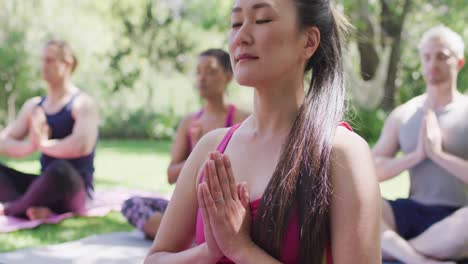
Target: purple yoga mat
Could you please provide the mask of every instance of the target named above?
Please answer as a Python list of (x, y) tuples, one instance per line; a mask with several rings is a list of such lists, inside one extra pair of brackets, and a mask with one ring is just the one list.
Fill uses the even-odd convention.
[[(119, 189), (104, 190), (95, 192), (93, 201), (87, 201), (87, 211), (81, 216), (94, 217), (100, 217), (104, 216), (113, 210), (120, 211), (123, 201), (133, 196), (157, 197), (170, 198), (166, 195), (160, 195), (153, 193), (143, 191), (124, 189), (119, 188)], [(75, 216), (73, 213), (66, 213), (58, 215), (52, 215), (50, 218), (42, 220), (30, 220), (26, 219), (0, 215), (0, 233), (4, 233), (11, 232), (23, 229), (28, 229), (36, 227), (42, 224), (56, 224), (67, 218)]]

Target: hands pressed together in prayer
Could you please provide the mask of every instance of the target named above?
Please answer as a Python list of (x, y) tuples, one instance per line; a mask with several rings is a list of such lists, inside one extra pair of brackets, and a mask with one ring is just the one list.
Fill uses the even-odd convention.
[(202, 211), (204, 227), (205, 242), (208, 248), (210, 254), (214, 260), (218, 260), (224, 256), (231, 259), (235, 259), (247, 247), (253, 244), (250, 235), (251, 216), (249, 195), (245, 183), (236, 184), (230, 161), (227, 156), (218, 152), (210, 153), (209, 159), (206, 163), (203, 171), (205, 181), (198, 186), (198, 197), (199, 205)]
[(41, 144), (49, 139), (50, 133), (50, 129), (47, 123), (46, 117), (44, 112), (40, 107), (36, 107), (33, 111), (30, 117), (29, 132), (29, 136), (31, 144), (34, 146), (34, 149), (38, 149), (41, 145)]
[(433, 110), (426, 110), (419, 133), (417, 149), (416, 150), (421, 160), (428, 158), (433, 159), (438, 155), (439, 155), (443, 152), (442, 147), (442, 133), (436, 116)]

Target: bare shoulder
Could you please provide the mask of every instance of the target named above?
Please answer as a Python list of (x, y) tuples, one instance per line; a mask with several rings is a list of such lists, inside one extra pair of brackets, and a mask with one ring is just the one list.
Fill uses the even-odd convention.
[(86, 109), (95, 109), (97, 105), (93, 97), (88, 94), (84, 92), (81, 92), (75, 100), (73, 107), (78, 110), (81, 109), (85, 108)]
[[(186, 166), (191, 168), (193, 171), (197, 171), (196, 175), (196, 183), (199, 183), (198, 179), (200, 176), (200, 171), (203, 165), (208, 158), (210, 152), (215, 151), (217, 147), (220, 143), (230, 128), (220, 128), (211, 131), (204, 135), (196, 145), (186, 161)], [(183, 175), (183, 173), (180, 174)]]
[(369, 150), (369, 146), (367, 142), (361, 137), (357, 134), (353, 132), (342, 126), (338, 126), (335, 135), (332, 146), (332, 152), (341, 155), (349, 155), (354, 153), (357, 151), (364, 151)]
[(32, 113), (35, 108), (37, 107), (41, 100), (41, 97), (37, 96), (38, 97), (33, 97), (27, 100), (22, 106), (18, 115), (17, 121), (22, 122), (21, 120), (27, 120)]
[(344, 174), (348, 175), (355, 180), (360, 181), (365, 180), (369, 177), (375, 178), (375, 174), (373, 166), (373, 162), (369, 145), (364, 139), (357, 134), (348, 130), (348, 129), (342, 127), (338, 127), (332, 144), (331, 163), (332, 172), (334, 171), (340, 174)]
[(187, 114), (184, 116), (183, 117), (179, 124), (179, 127), (187, 127), (193, 122), (194, 118), (194, 117), (196, 114), (196, 112), (192, 112), (188, 114)]
[(40, 103), (41, 99), (41, 97), (37, 96), (29, 99), (23, 104), (22, 109), (29, 110), (31, 110), (36, 107)]
[(400, 120), (402, 120), (406, 118), (417, 110), (423, 107), (424, 103), (426, 99), (426, 94), (425, 94), (414, 97), (405, 103), (398, 106), (392, 111), (389, 117), (390, 118), (394, 118)]
[(214, 130), (213, 130), (202, 136), (202, 137), (199, 142), (195, 145), (193, 152), (196, 153), (200, 152), (205, 153), (216, 150), (217, 147), (224, 137), (229, 130), (231, 128), (219, 128)]
[[(334, 207), (339, 209), (339, 211), (351, 212), (356, 213), (362, 209), (359, 208), (366, 208), (372, 210), (367, 213), (373, 217), (377, 218), (379, 203), (378, 203), (380, 195), (376, 173), (374, 164), (369, 147), (366, 141), (358, 135), (343, 128), (338, 128), (332, 147), (330, 168), (334, 191), (333, 199)], [(335, 214), (338, 212), (334, 210)]]

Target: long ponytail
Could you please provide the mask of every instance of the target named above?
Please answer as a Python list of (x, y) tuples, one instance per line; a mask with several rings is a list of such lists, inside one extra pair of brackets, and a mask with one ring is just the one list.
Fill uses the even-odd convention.
[(331, 197), (333, 189), (330, 178), (330, 158), (333, 140), (338, 123), (342, 120), (344, 109), (344, 90), (342, 52), (342, 40), (346, 19), (338, 17), (328, 1), (318, 1), (296, 0), (299, 20), (302, 27), (315, 26), (320, 30), (321, 41), (316, 52), (307, 63), (305, 73), (312, 69), (312, 76), (305, 100), (299, 110), (283, 149), (278, 164), (266, 189), (256, 216), (253, 226), (253, 238), (255, 242), (275, 258), (279, 259), (281, 255), (281, 247), (292, 213), (297, 213), (299, 218), (300, 234), (300, 263), (308, 263), (321, 264), (327, 247), (330, 243), (330, 209)]

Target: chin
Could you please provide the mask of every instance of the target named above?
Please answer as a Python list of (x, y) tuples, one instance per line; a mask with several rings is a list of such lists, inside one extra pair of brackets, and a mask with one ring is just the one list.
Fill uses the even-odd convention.
[(236, 82), (240, 85), (245, 86), (252, 87), (256, 87), (260, 85), (265, 79), (264, 72), (259, 72), (251, 70), (250, 71), (242, 70), (243, 71), (238, 71), (234, 74)]

